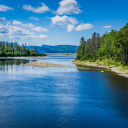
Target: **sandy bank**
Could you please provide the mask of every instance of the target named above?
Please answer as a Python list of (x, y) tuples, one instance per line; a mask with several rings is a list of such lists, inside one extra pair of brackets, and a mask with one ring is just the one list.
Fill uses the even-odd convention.
[(92, 66), (96, 67), (107, 68), (107, 69), (117, 73), (117, 74), (121, 76), (128, 77), (128, 72), (127, 71), (123, 71), (122, 72), (121, 67), (107, 66), (102, 65), (91, 62), (85, 61), (87, 62), (83, 61), (76, 61), (76, 60), (71, 63), (78, 65)]
[(72, 66), (59, 64), (50, 63), (44, 62), (31, 62), (33, 63), (28, 63), (24, 65), (26, 66), (39, 67), (43, 68), (54, 67), (59, 68), (57, 67), (62, 68), (75, 68)]

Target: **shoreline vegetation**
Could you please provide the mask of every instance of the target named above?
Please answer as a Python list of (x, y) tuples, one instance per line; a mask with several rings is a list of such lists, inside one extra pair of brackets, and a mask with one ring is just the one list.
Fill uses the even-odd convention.
[(36, 47), (33, 47), (30, 51), (26, 46), (26, 42), (25, 45), (23, 43), (22, 46), (18, 45), (18, 44), (16, 41), (15, 43), (11, 42), (11, 43), (3, 41), (0, 41), (0, 57), (19, 57), (34, 56), (46, 56), (46, 54), (40, 53), (39, 54)]
[(105, 68), (111, 71), (116, 73), (121, 76), (128, 77), (128, 68), (127, 70), (121, 66), (114, 67), (116, 66), (113, 65), (109, 65), (109, 67), (106, 63), (106, 66), (104, 62), (104, 66), (102, 62), (101, 63), (97, 62), (99, 63), (95, 62), (84, 61), (76, 60), (75, 60), (71, 62), (73, 63), (73, 64), (87, 66), (96, 67)]
[(118, 31), (114, 30), (109, 31), (111, 32), (106, 32), (105, 34), (100, 37), (99, 33), (94, 32), (91, 38), (90, 38), (86, 41), (85, 42), (84, 37), (81, 38), (80, 43), (80, 44), (77, 50), (77, 54), (75, 60), (71, 63), (77, 64), (99, 67), (107, 68), (108, 69), (122, 76), (128, 77), (128, 22), (125, 26)]

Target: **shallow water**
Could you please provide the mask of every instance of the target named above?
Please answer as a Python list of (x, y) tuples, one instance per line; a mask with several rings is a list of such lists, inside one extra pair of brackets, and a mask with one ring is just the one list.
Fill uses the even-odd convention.
[(37, 61), (40, 62), (47, 62), (59, 64), (74, 65), (70, 63), (75, 57), (66, 57), (62, 56), (64, 57), (60, 57), (41, 59), (17, 60), (0, 60), (0, 128), (33, 128), (37, 127), (42, 128), (79, 128), (112, 128), (128, 128), (128, 79), (124, 77), (121, 77), (109, 72), (104, 72), (93, 70), (90, 71), (85, 69), (72, 68), (35, 68), (24, 66), (22, 65), (29, 62)]

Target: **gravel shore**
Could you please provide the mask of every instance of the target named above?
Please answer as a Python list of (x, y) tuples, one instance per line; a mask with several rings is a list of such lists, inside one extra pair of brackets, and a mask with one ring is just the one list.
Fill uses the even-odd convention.
[(24, 66), (28, 66), (37, 67), (46, 68), (50, 67), (54, 67), (59, 68), (57, 67), (62, 68), (75, 68), (72, 66), (67, 65), (57, 64), (45, 62), (34, 62), (30, 63), (24, 64)]
[(106, 66), (94, 63), (86, 62), (81, 61), (83, 62), (80, 61), (74, 61), (71, 63), (78, 65), (82, 65), (91, 66), (98, 67), (105, 68), (112, 71), (117, 73), (117, 74), (121, 76), (128, 77), (128, 72), (124, 71), (123, 70), (122, 72), (120, 67)]

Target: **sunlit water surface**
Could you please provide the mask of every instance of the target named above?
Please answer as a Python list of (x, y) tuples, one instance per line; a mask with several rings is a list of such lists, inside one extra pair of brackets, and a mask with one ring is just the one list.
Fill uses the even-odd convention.
[[(0, 128), (64, 128), (128, 128), (128, 79), (109, 72), (104, 72), (93, 70), (79, 69), (74, 65), (70, 63), (75, 57), (54, 57), (56, 58), (39, 59), (17, 60), (0, 60)], [(34, 61), (43, 62), (47, 62), (59, 64), (63, 64), (75, 66), (75, 68), (35, 68), (23, 66), (23, 64), (32, 62)]]

